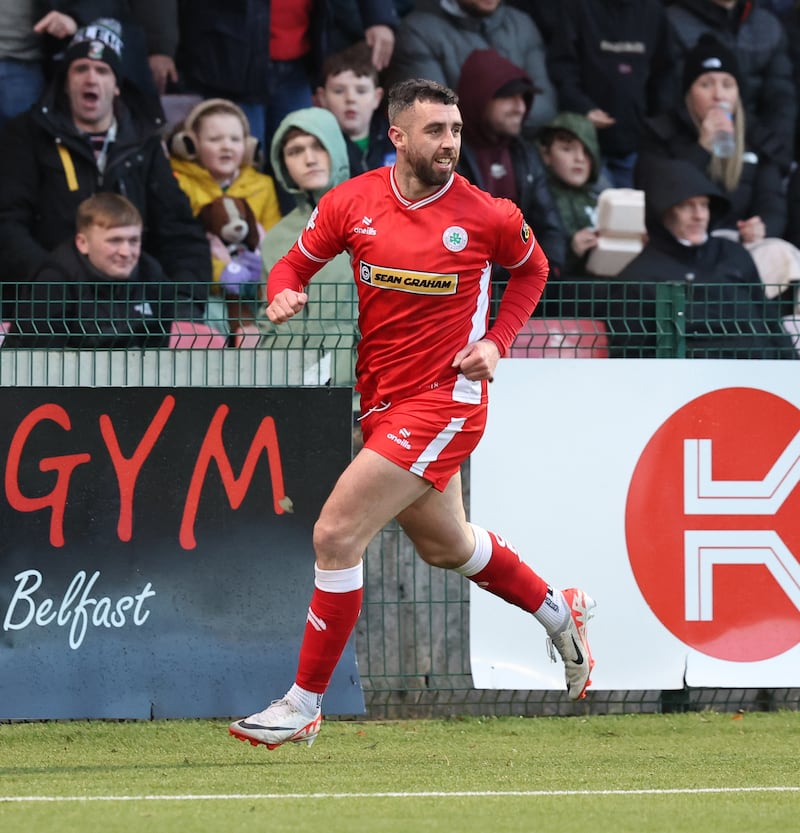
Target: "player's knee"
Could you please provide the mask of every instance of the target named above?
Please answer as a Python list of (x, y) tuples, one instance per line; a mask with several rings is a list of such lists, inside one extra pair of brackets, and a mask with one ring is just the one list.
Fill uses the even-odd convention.
[(361, 557), (361, 553), (357, 551), (357, 546), (352, 535), (343, 525), (329, 522), (321, 517), (315, 524), (313, 532), (313, 543), (317, 565), (322, 569), (341, 569), (355, 565)]
[(442, 548), (434, 545), (417, 545), (417, 551), (423, 561), (431, 566), (442, 569), (454, 569), (461, 566), (464, 563), (465, 559), (451, 547)]

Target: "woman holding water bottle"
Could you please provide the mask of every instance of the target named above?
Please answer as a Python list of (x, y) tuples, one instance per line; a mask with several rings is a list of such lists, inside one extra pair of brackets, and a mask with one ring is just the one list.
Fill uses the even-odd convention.
[(646, 129), (640, 149), (640, 167), (650, 155), (687, 160), (699, 169), (724, 192), (730, 203), (730, 210), (716, 223), (715, 232), (739, 241), (749, 247), (770, 238), (783, 236), (787, 210), (784, 179), (787, 174), (775, 160), (780, 154), (780, 142), (771, 131), (746, 115), (740, 96), (740, 69), (735, 54), (711, 35), (705, 33), (686, 55), (683, 74), (684, 102), (674, 109), (646, 120)]

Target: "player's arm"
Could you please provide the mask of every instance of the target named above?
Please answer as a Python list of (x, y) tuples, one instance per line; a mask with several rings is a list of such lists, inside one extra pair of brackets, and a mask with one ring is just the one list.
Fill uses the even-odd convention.
[(272, 323), (279, 324), (284, 323), (303, 309), (308, 300), (305, 288), (313, 275), (322, 265), (304, 255), (296, 242), (291, 250), (276, 263), (270, 271), (267, 280), (267, 316)]
[[(523, 325), (528, 321), (540, 299), (546, 283), (549, 272), (548, 260), (538, 243), (530, 233), (531, 245), (520, 261), (511, 266), (507, 266), (510, 276), (494, 323), (485, 336), (497, 345), (500, 356), (505, 356)], [(524, 224), (522, 235), (524, 237), (527, 224)]]
[[(334, 237), (322, 235), (317, 224), (319, 209), (312, 216), (308, 224), (298, 240), (287, 253), (273, 266), (268, 275), (266, 288), (267, 306), (266, 313), (271, 322), (277, 324), (284, 323), (303, 309), (309, 299), (305, 289), (313, 275), (333, 257), (341, 251), (343, 247)], [(330, 252), (327, 256), (319, 256), (314, 252), (326, 249)], [(323, 200), (330, 195), (326, 194)]]

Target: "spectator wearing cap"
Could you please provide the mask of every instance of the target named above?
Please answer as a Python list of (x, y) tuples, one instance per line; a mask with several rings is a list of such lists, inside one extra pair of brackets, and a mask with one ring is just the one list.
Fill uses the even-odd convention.
[[(780, 142), (772, 131), (746, 114), (740, 94), (741, 66), (733, 51), (710, 35), (703, 35), (695, 46), (686, 54), (682, 75), (683, 102), (672, 110), (648, 120), (646, 132), (642, 140), (641, 155), (682, 159), (692, 164), (722, 190), (729, 203), (728, 211), (717, 217), (717, 229), (726, 229), (730, 235), (745, 244), (759, 243), (768, 237), (780, 237), (784, 233), (787, 210), (782, 168), (775, 160), (780, 154)], [(715, 138), (720, 131), (732, 133), (733, 143), (730, 155), (721, 155)], [(637, 170), (637, 183), (641, 188), (641, 174)]]
[[(495, 196), (510, 199), (520, 207), (550, 263), (552, 277), (558, 274), (564, 262), (566, 251), (566, 240), (555, 205), (548, 189), (546, 172), (534, 143), (523, 136), (523, 125), (538, 91), (528, 73), (492, 49), (480, 49), (472, 52), (465, 61), (458, 84), (459, 103), (464, 123), (461, 151), (458, 171), (474, 184)], [(494, 278), (495, 286), (503, 286), (507, 276), (498, 271)]]
[(608, 176), (615, 187), (631, 187), (636, 156), (645, 118), (660, 112), (670, 105), (673, 86), (671, 80), (674, 70), (675, 46), (663, 0), (563, 0), (559, 4), (561, 15), (548, 49), (548, 69), (557, 89), (559, 110), (584, 115), (591, 120), (596, 129)]
[(176, 292), (183, 307), (178, 316), (188, 320), (202, 316), (211, 274), (209, 250), (201, 226), (192, 215), (188, 201), (175, 180), (161, 144), (162, 121), (158, 101), (144, 95), (130, 82), (121, 81), (121, 59), (123, 46), (116, 20), (102, 19), (75, 32), (47, 90), (36, 105), (7, 123), (0, 136), (0, 247), (4, 257), (4, 300), (9, 302), (8, 285), (33, 278), (56, 246), (75, 235), (75, 217), (79, 203), (98, 191), (112, 191), (126, 196), (142, 214), (144, 229), (143, 249), (160, 262), (168, 278), (178, 284)]
[[(667, 7), (667, 14), (674, 31), (680, 55), (684, 56), (695, 46), (703, 34), (712, 34), (738, 57), (740, 97), (749, 120), (769, 128), (780, 142), (780, 162), (787, 169), (793, 157), (797, 95), (786, 33), (780, 21), (761, 4), (742, 0), (675, 0)], [(676, 63), (677, 71), (676, 80), (681, 78), (682, 60)], [(673, 103), (680, 101), (681, 93), (676, 88)]]

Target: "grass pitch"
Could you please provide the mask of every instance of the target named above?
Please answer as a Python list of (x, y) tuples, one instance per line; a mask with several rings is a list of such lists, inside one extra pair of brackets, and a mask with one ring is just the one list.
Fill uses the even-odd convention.
[(413, 831), (607, 833), (753, 833), (779, 833), (800, 829), (800, 714), (794, 712), (731, 714), (707, 713), (549, 718), (501, 718), (382, 722), (327, 722), (313, 747), (256, 748), (228, 737), (226, 723), (214, 721), (32, 723), (0, 725), (0, 829), (5, 833), (93, 832), (114, 833), (232, 833), (255, 830), (396, 833)]

